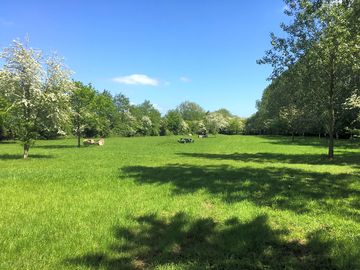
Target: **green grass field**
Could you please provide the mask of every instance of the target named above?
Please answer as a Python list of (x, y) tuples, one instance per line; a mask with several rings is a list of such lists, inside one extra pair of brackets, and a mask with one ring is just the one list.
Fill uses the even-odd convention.
[(198, 140), (193, 144), (178, 144), (175, 137), (107, 138), (104, 147), (76, 147), (75, 139), (47, 141), (38, 141), (31, 150), (29, 160), (21, 160), (22, 147), (14, 142), (0, 143), (0, 269), (231, 269), (360, 269), (360, 143), (337, 141), (335, 161), (326, 160), (326, 140), (297, 138), (293, 144), (288, 137), (218, 136), (214, 138)]

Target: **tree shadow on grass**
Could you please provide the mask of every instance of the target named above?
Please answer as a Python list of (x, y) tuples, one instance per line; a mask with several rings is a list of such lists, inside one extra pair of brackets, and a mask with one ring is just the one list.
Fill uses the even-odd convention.
[[(146, 215), (135, 218), (130, 222), (131, 227), (118, 227), (114, 229), (115, 242), (105, 252), (91, 253), (66, 260), (66, 264), (89, 267), (95, 269), (153, 269), (166, 266), (172, 269), (185, 269), (189, 270), (204, 269), (340, 269), (336, 260), (330, 256), (334, 242), (326, 239), (325, 232), (317, 231), (307, 236), (307, 240), (301, 241), (296, 240), (286, 241), (282, 238), (288, 233), (285, 231), (272, 229), (269, 225), (267, 215), (261, 215), (250, 221), (241, 221), (235, 217), (228, 219), (224, 222), (219, 223), (211, 218), (202, 218), (192, 219), (183, 213), (177, 213), (171, 218), (166, 219), (151, 215)], [(348, 254), (348, 258), (341, 264), (354, 267), (359, 261), (355, 254)]]
[[(23, 159), (23, 157), (22, 155), (8, 154), (0, 154), (0, 160), (19, 160)], [(45, 159), (54, 158), (54, 156), (50, 155), (35, 154), (31, 154), (30, 152), (28, 159)]]
[(221, 160), (231, 160), (245, 162), (270, 163), (279, 163), (300, 164), (323, 165), (351, 165), (356, 167), (360, 167), (360, 153), (352, 152), (347, 152), (345, 153), (337, 154), (333, 160), (329, 160), (326, 156), (322, 156), (314, 154), (292, 154), (270, 153), (242, 153), (224, 154), (202, 153), (179, 153), (178, 155), (189, 157), (197, 158), (201, 158)]
[(16, 142), (14, 141), (1, 141), (0, 139), (0, 145), (3, 144), (16, 144)]
[(252, 202), (260, 206), (268, 206), (274, 208), (302, 213), (314, 211), (328, 211), (352, 219), (360, 220), (359, 208), (354, 208), (351, 203), (360, 199), (360, 190), (356, 188), (359, 184), (359, 176), (344, 174), (337, 174), (310, 172), (289, 168), (274, 168), (270, 167), (260, 168), (245, 167), (239, 168), (224, 165), (220, 166), (201, 166), (173, 164), (160, 167), (132, 166), (123, 168), (120, 177), (126, 178), (131, 177), (137, 182), (143, 184), (173, 184), (173, 195), (188, 193), (194, 193), (200, 190), (205, 190), (209, 193), (218, 197), (229, 203), (237, 202), (245, 200)]
[(78, 148), (77, 145), (36, 145), (32, 148), (48, 149), (71, 149)]
[[(291, 136), (285, 137), (287, 136), (266, 136), (262, 135), (258, 137), (260, 137), (265, 139), (269, 141), (265, 143), (267, 143), (281, 145), (289, 145), (308, 146), (319, 147), (324, 148), (324, 151), (328, 146), (328, 139), (326, 138), (321, 138), (321, 139), (314, 137), (295, 137), (295, 141), (292, 141)], [(350, 149), (359, 148), (360, 144), (360, 140), (358, 139), (354, 140), (344, 139), (338, 139), (340, 140), (335, 140), (335, 149), (339, 148), (344, 149)]]

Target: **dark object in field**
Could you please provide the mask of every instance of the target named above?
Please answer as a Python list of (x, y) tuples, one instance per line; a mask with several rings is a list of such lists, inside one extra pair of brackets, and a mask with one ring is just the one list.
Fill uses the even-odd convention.
[(181, 138), (177, 141), (180, 143), (194, 143), (194, 140), (191, 138)]
[(200, 134), (199, 133), (198, 138), (208, 138), (208, 135), (206, 134)]
[(83, 142), (84, 145), (96, 145), (103, 146), (104, 144), (104, 139), (102, 138), (98, 140), (90, 139), (85, 139)]

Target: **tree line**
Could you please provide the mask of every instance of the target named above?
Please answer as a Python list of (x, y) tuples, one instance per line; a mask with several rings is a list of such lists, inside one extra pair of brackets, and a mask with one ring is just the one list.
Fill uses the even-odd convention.
[(16, 39), (12, 45), (2, 51), (0, 56), (4, 63), (0, 71), (0, 139), (19, 139), (24, 145), (24, 159), (28, 156), (29, 149), (37, 138), (51, 139), (69, 135), (76, 135), (79, 148), (83, 137), (106, 137), (111, 135), (124, 136), (154, 136), (165, 135), (221, 133), (226, 134), (240, 134), (244, 132), (245, 120), (231, 114), (227, 109), (221, 109), (213, 112), (205, 111), (200, 105), (186, 100), (174, 109), (169, 111), (163, 116), (150, 101), (146, 100), (142, 103), (137, 105), (131, 103), (128, 97), (122, 94), (113, 95), (108, 91), (98, 91), (90, 84), (85, 84), (71, 79), (72, 72), (64, 65), (62, 58), (55, 55), (45, 56), (42, 51), (34, 49)]
[(272, 83), (264, 90), (261, 100), (257, 102), (257, 112), (246, 122), (246, 129), (248, 133), (257, 134), (291, 134), (294, 139), (294, 134), (326, 135), (329, 139), (328, 155), (331, 159), (334, 155), (334, 137), (351, 137), (355, 135), (360, 135), (360, 36), (360, 0), (286, 0), (285, 14), (290, 17), (289, 24), (280, 24), (285, 36), (281, 37), (271, 34), (271, 43), (272, 47), (258, 63), (272, 65), (273, 71), (270, 77)]

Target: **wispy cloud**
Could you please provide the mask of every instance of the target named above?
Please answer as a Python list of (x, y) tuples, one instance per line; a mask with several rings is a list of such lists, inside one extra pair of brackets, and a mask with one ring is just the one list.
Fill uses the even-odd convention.
[(0, 26), (6, 27), (10, 27), (14, 25), (14, 22), (12, 21), (7, 20), (3, 18), (0, 18)]
[(118, 83), (130, 85), (146, 85), (155, 86), (159, 85), (159, 81), (157, 79), (149, 77), (148, 75), (142, 74), (131, 74), (131, 75), (116, 77), (117, 78), (113, 78), (113, 81)]
[(187, 77), (183, 76), (179, 78), (181, 79), (180, 80), (185, 83), (187, 83), (191, 82), (191, 79)]

